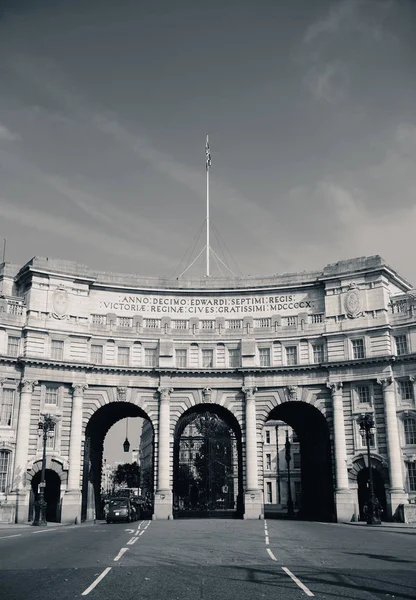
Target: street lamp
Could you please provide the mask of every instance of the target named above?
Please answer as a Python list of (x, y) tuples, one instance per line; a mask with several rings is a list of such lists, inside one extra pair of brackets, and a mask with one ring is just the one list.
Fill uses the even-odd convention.
[(360, 434), (366, 443), (368, 462), (368, 469), (369, 473), (368, 480), (369, 495), (367, 517), (367, 524), (372, 525), (381, 523), (379, 516), (375, 513), (376, 499), (374, 494), (373, 479), (371, 461), (370, 442), (371, 436), (375, 434), (375, 424), (372, 415), (369, 413), (362, 413), (359, 418)]
[(42, 460), (41, 481), (39, 485), (39, 499), (35, 504), (35, 518), (32, 525), (37, 526), (43, 526), (47, 525), (46, 516), (46, 510), (47, 504), (44, 498), (44, 493), (46, 485), (45, 479), (46, 465), (46, 447), (47, 439), (54, 437), (55, 421), (51, 414), (40, 415), (44, 418), (38, 424), (38, 435), (43, 437), (43, 449)]
[(291, 517), (294, 515), (294, 511), (293, 504), (291, 489), (290, 471), (291, 451), (291, 444), (289, 438), (288, 430), (286, 430), (285, 454), (285, 458), (287, 463), (288, 485), (288, 495), (287, 508), (288, 516)]
[(130, 448), (130, 443), (128, 439), (128, 417), (126, 420), (126, 438), (123, 444), (123, 449), (125, 453), (128, 453)]

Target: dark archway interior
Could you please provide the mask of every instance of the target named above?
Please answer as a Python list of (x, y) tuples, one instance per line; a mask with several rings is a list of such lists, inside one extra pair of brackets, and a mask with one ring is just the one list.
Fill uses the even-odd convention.
[[(238, 517), (243, 515), (243, 488), (242, 465), (242, 445), (240, 425), (234, 415), (221, 406), (209, 404), (200, 404), (186, 411), (181, 417), (176, 425), (174, 437), (173, 474), (174, 514), (177, 517), (212, 517), (231, 516)], [(195, 483), (190, 490), (189, 505), (188, 510), (181, 510), (176, 503), (179, 496), (182, 476), (180, 461), (180, 449), (181, 437), (186, 427), (198, 417), (205, 415), (210, 415), (218, 417), (220, 421), (220, 429), (222, 421), (224, 432), (231, 429), (235, 441), (237, 452), (238, 469), (237, 500), (231, 512), (211, 505), (204, 509), (193, 505), (200, 492)], [(209, 464), (205, 462), (201, 467), (202, 471), (206, 470), (208, 479), (214, 468), (214, 462)], [(216, 441), (215, 437), (218, 433), (209, 439), (209, 444)], [(228, 440), (222, 440), (227, 444)], [(208, 439), (204, 442), (208, 443)]]
[(326, 419), (318, 409), (306, 403), (292, 401), (279, 405), (269, 414), (269, 419), (283, 421), (289, 425), (296, 433), (299, 439), (301, 459), (301, 507), (298, 514), (299, 518), (308, 520), (335, 521), (334, 489), (333, 485), (332, 458), (329, 428)]
[[(369, 500), (369, 484), (368, 486), (369, 471), (368, 467), (364, 467), (357, 475), (358, 492), (359, 512), (359, 520), (366, 520), (366, 512), (365, 508)], [(381, 517), (383, 520), (387, 518), (387, 507), (386, 494), (383, 475), (378, 470), (372, 467), (372, 474), (374, 494), (381, 506), (382, 510)]]
[[(61, 481), (59, 475), (54, 471), (46, 468), (45, 475), (45, 481), (46, 485), (45, 489), (44, 498), (47, 504), (46, 513), (46, 518), (47, 522), (60, 522), (60, 493)], [(33, 493), (34, 501), (38, 501), (39, 497), (38, 488), (41, 481), (41, 471), (38, 471), (34, 476), (31, 483)]]
[(144, 419), (148, 419), (147, 415), (136, 405), (126, 402), (115, 402), (103, 406), (94, 413), (87, 424), (85, 435), (83, 476), (82, 497), (82, 514), (81, 516), (83, 521), (93, 518), (90, 512), (92, 502), (95, 507), (95, 516), (100, 519), (102, 510), (101, 495), (102, 463), (105, 436), (111, 427), (120, 420), (129, 417), (140, 417)]

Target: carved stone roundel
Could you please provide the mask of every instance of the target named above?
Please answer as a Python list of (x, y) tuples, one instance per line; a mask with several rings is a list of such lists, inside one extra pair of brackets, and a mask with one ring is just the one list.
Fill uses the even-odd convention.
[(66, 289), (62, 287), (57, 287), (53, 293), (52, 299), (53, 309), (53, 315), (55, 318), (62, 319), (66, 316), (68, 308), (69, 301), (68, 297), (68, 293)]
[(357, 317), (362, 311), (362, 305), (360, 296), (359, 291), (355, 285), (352, 285), (347, 293), (345, 297), (344, 304), (345, 309), (348, 317), (353, 318)]

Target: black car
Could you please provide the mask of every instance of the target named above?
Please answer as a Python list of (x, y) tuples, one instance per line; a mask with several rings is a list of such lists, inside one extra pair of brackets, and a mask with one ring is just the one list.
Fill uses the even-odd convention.
[(131, 500), (127, 497), (115, 497), (109, 499), (108, 504), (108, 509), (107, 513), (106, 518), (107, 523), (118, 521), (123, 521), (130, 522), (137, 519), (137, 512), (133, 506)]

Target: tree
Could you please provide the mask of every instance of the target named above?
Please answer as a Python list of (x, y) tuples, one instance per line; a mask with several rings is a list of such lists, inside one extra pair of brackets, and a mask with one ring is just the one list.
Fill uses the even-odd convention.
[(114, 484), (122, 485), (126, 483), (126, 487), (133, 488), (138, 488), (140, 485), (140, 468), (137, 462), (131, 463), (125, 463), (117, 466), (117, 468), (114, 473), (113, 478)]

